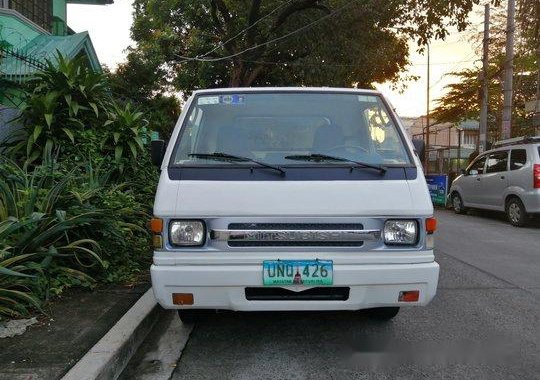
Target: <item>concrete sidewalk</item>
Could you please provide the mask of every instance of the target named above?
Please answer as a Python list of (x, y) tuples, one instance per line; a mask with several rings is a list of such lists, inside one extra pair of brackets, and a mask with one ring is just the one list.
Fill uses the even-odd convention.
[(104, 336), (137, 300), (150, 288), (150, 284), (142, 284), (131, 288), (119, 286), (112, 286), (98, 289), (92, 292), (80, 290), (71, 290), (65, 293), (62, 298), (52, 303), (47, 310), (48, 318), (38, 317), (39, 322), (31, 327), (22, 335), (9, 338), (0, 339), (0, 380), (37, 379), (59, 379)]

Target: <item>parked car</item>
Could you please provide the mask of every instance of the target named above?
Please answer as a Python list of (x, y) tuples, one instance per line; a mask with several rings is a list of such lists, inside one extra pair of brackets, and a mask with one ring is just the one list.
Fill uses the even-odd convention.
[(504, 211), (510, 223), (515, 226), (522, 226), (526, 225), (530, 217), (540, 213), (540, 136), (535, 137), (510, 139), (494, 144), (494, 148), (478, 156), (459, 177), (454, 180), (450, 189), (449, 195), (454, 211), (459, 214), (466, 212), (468, 208), (473, 208)]
[(220, 309), (240, 311), (289, 310), (368, 310), (370, 317), (392, 319), (402, 306), (419, 306), (428, 304), (436, 294), (439, 270), (433, 252), (436, 223), (422, 167), (413, 145), (392, 109), (380, 93), (368, 90), (317, 88), (241, 88), (196, 91), (188, 100), (165, 152), (162, 140), (152, 142), (154, 160), (162, 169), (151, 221), (155, 248), (151, 273), (154, 295), (163, 308), (178, 309), (183, 322), (195, 321), (204, 311)]

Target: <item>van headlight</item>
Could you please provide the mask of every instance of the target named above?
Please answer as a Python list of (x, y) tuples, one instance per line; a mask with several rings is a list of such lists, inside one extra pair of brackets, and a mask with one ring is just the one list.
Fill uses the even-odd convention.
[(384, 240), (385, 244), (394, 245), (413, 245), (417, 243), (418, 239), (418, 222), (415, 220), (386, 220), (384, 227)]
[(205, 243), (206, 229), (204, 222), (199, 220), (175, 220), (170, 222), (169, 236), (171, 244), (177, 246), (201, 246)]

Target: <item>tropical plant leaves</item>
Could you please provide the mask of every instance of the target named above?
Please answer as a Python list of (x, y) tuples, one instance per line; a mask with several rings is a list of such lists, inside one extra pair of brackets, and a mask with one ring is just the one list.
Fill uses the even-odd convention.
[(40, 295), (40, 284), (48, 282), (49, 271), (53, 270), (87, 283), (91, 283), (93, 278), (79, 269), (104, 264), (99, 253), (100, 247), (97, 241), (85, 237), (88, 226), (100, 224), (98, 211), (79, 212), (72, 216), (60, 206), (73, 201), (67, 184), (74, 180), (72, 172), (59, 178), (47, 168), (36, 167), (30, 172), (11, 163), (0, 161), (0, 175), (3, 179), (0, 183), (0, 315), (15, 317), (27, 314), (29, 307), (40, 308), (40, 297), (45, 297), (48, 293)]

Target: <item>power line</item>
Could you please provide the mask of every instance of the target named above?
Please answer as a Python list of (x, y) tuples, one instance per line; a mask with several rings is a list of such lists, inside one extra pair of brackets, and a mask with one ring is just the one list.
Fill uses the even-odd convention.
[[(444, 79), (444, 75), (442, 75), (438, 80), (429, 86), (430, 89), (437, 85), (438, 84)], [(450, 73), (457, 69), (457, 68), (461, 62), (456, 62), (456, 65), (455, 65), (451, 68), (447, 71)], [(476, 53), (474, 50), (473, 53), (469, 55), (466, 59), (466, 61), (473, 57)], [(473, 62), (477, 61), (476, 59), (471, 62)], [(478, 45), (475, 49), (480, 46)]]
[[(246, 60), (242, 59), (241, 62), (251, 63), (271, 65), (294, 66), (317, 67), (323, 65), (334, 67), (358, 67), (354, 64), (335, 64), (324, 62), (315, 63), (293, 62), (279, 62), (275, 61), (255, 60)], [(476, 60), (468, 60), (448, 62), (443, 62), (431, 63), (430, 66), (437, 65), (446, 65), (451, 64), (462, 63), (475, 62)], [(428, 65), (425, 63), (410, 63), (409, 66), (423, 66)]]
[[(486, 81), (490, 81), (500, 74), (504, 71), (504, 65), (509, 61), (515, 60), (516, 58), (520, 58), (525, 54), (520, 54), (522, 55), (516, 55), (512, 58), (507, 59), (503, 62), (501, 67), (495, 72), (486, 78)], [(462, 96), (466, 96), (470, 94), (473, 94), (479, 90), (479, 88), (478, 88), (473, 87), (468, 90), (461, 93)]]
[(252, 24), (239, 32), (235, 35), (224, 42), (220, 42), (216, 47), (209, 51), (201, 55), (198, 55), (194, 58), (202, 58), (207, 56), (215, 51), (221, 47), (232, 41), (240, 36), (258, 24), (262, 21), (270, 16), (285, 6), (291, 3), (294, 0), (290, 0), (280, 5), (276, 8), (271, 11), (271, 12), (260, 18)]
[(224, 57), (214, 58), (208, 58), (188, 57), (177, 55), (176, 56), (184, 60), (179, 63), (187, 61), (214, 62), (230, 59), (245, 53), (252, 50), (268, 45), (272, 43), (280, 41), (300, 32), (310, 28), (316, 24), (322, 21), (334, 16), (341, 11), (352, 4), (360, 0), (352, 0), (347, 3), (324, 16), (304, 26), (294, 30), (284, 35), (265, 42), (261, 44), (254, 45), (239, 52)]

